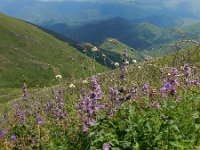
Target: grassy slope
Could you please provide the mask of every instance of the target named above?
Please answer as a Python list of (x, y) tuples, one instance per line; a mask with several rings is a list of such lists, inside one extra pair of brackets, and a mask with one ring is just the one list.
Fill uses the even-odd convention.
[(104, 54), (109, 57), (115, 62), (118, 62), (120, 60), (121, 56), (122, 53), (124, 49), (127, 49), (130, 56), (130, 59), (133, 60), (133, 59), (138, 60), (142, 60), (143, 58), (143, 56), (139, 53), (141, 52), (139, 52), (119, 41), (116, 42), (118, 43), (113, 43), (111, 38), (107, 38), (104, 42), (99, 45), (99, 47)]
[(200, 30), (200, 23), (198, 23), (188, 26), (182, 27), (183, 30), (187, 32), (199, 32)]
[(186, 33), (186, 37), (187, 35), (188, 37), (198, 41), (200, 41), (200, 23), (198, 23), (188, 26), (187, 26), (180, 28)]
[[(135, 65), (129, 65), (128, 77), (130, 81), (131, 80), (132, 80), (138, 83), (142, 84), (145, 82), (150, 81), (154, 84), (156, 85), (159, 80), (160, 74), (160, 68), (166, 67), (166, 68), (174, 66), (174, 67), (178, 66), (179, 67), (184, 65), (185, 64), (189, 64), (195, 67), (200, 71), (200, 46), (195, 46), (197, 47), (192, 47), (176, 52), (171, 52), (167, 55), (148, 61), (141, 62)], [(101, 77), (103, 81), (101, 82), (106, 82), (106, 88), (109, 84), (107, 82), (112, 79), (113, 80), (115, 80), (115, 78), (118, 78), (120, 73), (118, 70), (114, 70), (116, 71), (106, 73), (103, 75)], [(138, 66), (142, 66), (141, 67), (139, 70)], [(129, 82), (130, 86), (132, 83), (133, 82)], [(111, 76), (110, 78), (108, 77)]]
[[(90, 74), (91, 65), (93, 65), (92, 60), (89, 59), (65, 42), (62, 42), (50, 35), (44, 32), (38, 28), (29, 24), (7, 16), (0, 14), (0, 66), (0, 88), (1, 94), (0, 99), (4, 97), (8, 94), (8, 90), (5, 88), (20, 88), (22, 83), (25, 82), (27, 83), (29, 87), (36, 87), (37, 85), (41, 87), (46, 86), (57, 83), (55, 79), (55, 75), (61, 74), (65, 79), (83, 77)], [(105, 69), (105, 68), (98, 64), (96, 64), (96, 71), (99, 72)]]

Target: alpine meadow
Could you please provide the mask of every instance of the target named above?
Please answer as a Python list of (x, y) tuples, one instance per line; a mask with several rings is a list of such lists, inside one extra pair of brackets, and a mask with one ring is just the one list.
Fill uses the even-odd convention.
[(194, 0), (114, 0), (11, 0), (0, 0), (0, 150), (200, 150), (200, 19), (199, 0)]

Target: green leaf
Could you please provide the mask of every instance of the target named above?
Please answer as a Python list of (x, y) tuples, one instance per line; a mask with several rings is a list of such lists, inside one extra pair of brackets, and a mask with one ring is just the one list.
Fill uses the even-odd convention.
[(139, 150), (139, 148), (140, 150), (139, 145), (137, 141), (133, 148), (135, 150)]
[(184, 148), (181, 144), (176, 141), (170, 141), (169, 143), (173, 146), (177, 148), (179, 148), (184, 149)]
[(192, 117), (195, 119), (199, 118), (199, 113), (197, 112), (195, 113), (194, 114), (193, 112)]
[(160, 141), (161, 137), (162, 139), (162, 134), (158, 134), (160, 135), (156, 136), (155, 141)]
[(175, 130), (176, 131), (180, 133), (180, 131), (177, 126), (178, 125), (172, 125), (170, 128)]

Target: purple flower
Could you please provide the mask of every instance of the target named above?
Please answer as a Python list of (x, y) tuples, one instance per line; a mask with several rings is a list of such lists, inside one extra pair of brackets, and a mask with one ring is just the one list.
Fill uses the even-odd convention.
[(21, 110), (17, 104), (13, 104), (15, 105), (13, 106), (15, 110), (15, 115), (20, 122), (24, 125), (25, 123), (25, 115), (23, 111)]
[[(49, 111), (51, 113), (50, 115), (56, 119), (59, 120), (63, 119), (67, 117), (67, 112), (65, 110), (65, 106), (64, 108), (65, 104), (63, 98), (63, 92), (61, 88), (60, 88), (58, 92), (56, 92), (53, 88), (52, 94), (53, 92), (53, 97), (55, 101), (51, 103), (50, 102)], [(42, 119), (38, 116), (36, 116), (36, 120), (38, 124), (38, 125), (42, 124)], [(38, 118), (38, 122), (37, 120)]]
[(32, 137), (31, 140), (33, 144), (37, 142), (37, 138), (36, 137)]
[(130, 91), (131, 93), (135, 93), (136, 92), (133, 86), (132, 88), (131, 86)]
[(102, 95), (101, 88), (97, 81), (97, 77), (96, 76), (92, 76), (91, 81), (91, 85), (92, 83), (89, 94), (86, 94), (85, 90), (86, 89), (82, 90), (82, 97), (78, 104), (77, 109), (79, 116), (83, 125), (82, 127), (82, 131), (85, 132), (88, 130), (88, 127), (92, 126), (96, 123), (95, 118), (96, 115), (98, 110), (103, 108), (103, 106), (99, 104), (98, 100), (102, 99)]
[(121, 72), (120, 77), (121, 80), (124, 80), (125, 78), (125, 73), (126, 75), (125, 71), (127, 70), (128, 63), (129, 65), (128, 58), (128, 51), (125, 49), (121, 57), (122, 61), (122, 65), (120, 67)]
[(167, 90), (168, 89), (170, 88), (170, 83), (168, 82), (164, 84), (163, 89)]
[(156, 91), (154, 89), (152, 92), (152, 96), (155, 96), (156, 95)]
[(6, 135), (6, 131), (5, 130), (1, 130), (0, 133), (0, 140), (4, 135), (5, 133)]
[(86, 92), (85, 88), (82, 88), (82, 94), (81, 94), (84, 99), (86, 96)]
[(155, 108), (160, 108), (160, 104), (158, 103), (154, 103), (153, 106)]
[(171, 76), (174, 76), (178, 74), (178, 70), (175, 68), (171, 68), (170, 73)]
[(85, 123), (86, 125), (93, 126), (96, 122), (93, 118), (89, 118), (89, 119), (85, 121)]
[(97, 81), (97, 77), (96, 76), (92, 76), (91, 82), (92, 84), (90, 95), (92, 99), (96, 99), (97, 100), (102, 99), (102, 93), (101, 88)]
[(24, 82), (22, 88), (23, 95), (22, 96), (23, 98), (27, 96), (27, 86)]
[(11, 135), (10, 138), (10, 140), (14, 142), (15, 140), (16, 142), (17, 137), (15, 135)]
[(177, 92), (175, 88), (171, 88), (173, 89), (170, 89), (170, 93), (171, 95), (175, 95)]
[(143, 85), (143, 89), (147, 89), (147, 85), (146, 83)]
[(124, 86), (121, 86), (119, 90), (120, 93), (121, 91), (121, 93), (125, 91), (126, 90)]
[(119, 96), (118, 99), (120, 101), (122, 101), (126, 99), (126, 97), (124, 96)]
[(89, 96), (91, 99), (95, 99), (96, 98), (96, 94), (92, 92), (89, 94)]
[(191, 81), (192, 84), (198, 86), (200, 85), (200, 80), (199, 79), (195, 79)]
[(166, 91), (170, 88), (171, 85), (168, 81), (167, 84), (166, 82), (162, 88), (161, 87), (161, 92), (165, 92)]
[(142, 95), (145, 96), (146, 96), (147, 93), (146, 92), (142, 92)]
[(181, 96), (178, 96), (176, 100), (178, 102), (180, 102), (182, 98)]
[(92, 116), (94, 110), (91, 108), (86, 108), (86, 112), (88, 116)]
[(125, 75), (121, 74), (120, 77), (121, 80), (124, 80), (125, 79)]
[(119, 91), (117, 90), (112, 89), (114, 88), (109, 88), (109, 96), (110, 100), (116, 100), (117, 98), (118, 93), (119, 95)]
[(183, 69), (184, 69), (185, 72), (184, 73), (185, 78), (187, 78), (191, 75), (192, 71), (192, 70), (189, 66), (188, 64), (185, 64)]
[(104, 143), (103, 146), (103, 150), (109, 150), (110, 149), (110, 145), (108, 143)]
[(132, 94), (128, 94), (126, 97), (126, 100), (130, 100), (132, 96)]
[(82, 131), (85, 132), (89, 131), (88, 130), (88, 127), (85, 125), (82, 126)]
[(38, 114), (36, 117), (36, 121), (39, 126), (42, 124), (42, 120), (39, 116)]
[(128, 52), (125, 48), (123, 52), (123, 53), (121, 57), (121, 58), (123, 62), (126, 62), (128, 58)]

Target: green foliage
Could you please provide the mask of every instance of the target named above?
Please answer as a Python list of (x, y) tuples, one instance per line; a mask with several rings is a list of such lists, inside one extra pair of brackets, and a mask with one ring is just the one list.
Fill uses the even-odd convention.
[[(106, 142), (110, 144), (112, 148), (116, 148), (125, 150), (138, 149), (193, 149), (196, 144), (200, 144), (198, 139), (199, 129), (199, 114), (198, 110), (199, 104), (198, 95), (195, 96), (192, 92), (188, 92), (188, 96), (192, 96), (195, 100), (190, 101), (186, 98), (180, 102), (176, 103), (173, 97), (169, 98), (162, 102), (161, 107), (162, 108), (156, 109), (144, 106), (138, 106), (138, 104), (133, 101), (125, 102), (117, 113), (114, 118), (109, 118), (105, 116), (101, 119), (99, 119), (96, 126), (92, 127), (90, 131), (91, 138), (91, 149), (100, 149), (102, 145)], [(129, 103), (130, 107), (128, 109), (125, 103)]]

